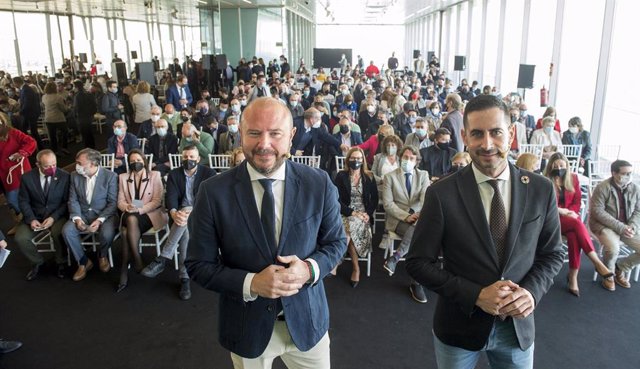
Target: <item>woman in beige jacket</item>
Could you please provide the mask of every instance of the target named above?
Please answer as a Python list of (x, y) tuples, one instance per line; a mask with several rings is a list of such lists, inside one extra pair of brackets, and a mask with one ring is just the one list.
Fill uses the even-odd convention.
[(45, 85), (44, 93), (42, 100), (44, 107), (44, 121), (46, 125), (50, 142), (50, 149), (60, 155), (58, 151), (58, 130), (61, 130), (61, 145), (62, 147), (61, 152), (66, 155), (70, 153), (67, 149), (68, 133), (66, 117), (66, 113), (70, 109), (66, 106), (63, 95), (57, 93), (57, 86), (54, 82), (50, 82)]

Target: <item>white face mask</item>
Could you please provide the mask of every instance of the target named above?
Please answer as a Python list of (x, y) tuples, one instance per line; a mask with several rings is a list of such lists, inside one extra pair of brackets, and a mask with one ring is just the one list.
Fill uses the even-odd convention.
[(238, 131), (238, 125), (236, 124), (230, 124), (228, 127), (230, 132), (233, 133), (237, 133)]
[(376, 109), (375, 106), (368, 106), (367, 109), (368, 112), (372, 114), (375, 113)]
[(577, 127), (569, 127), (569, 131), (573, 134), (577, 134), (579, 132), (579, 128)]
[(312, 128), (320, 128), (321, 126), (321, 121), (319, 121), (315, 123), (312, 126)]
[(172, 117), (176, 114), (174, 113), (169, 113), (171, 114), (166, 114), (168, 118), (174, 118)]
[(631, 174), (627, 174), (629, 175), (624, 175), (620, 176), (620, 180), (616, 180), (616, 183), (621, 187), (625, 187), (629, 184), (631, 183)]
[(157, 130), (157, 134), (161, 137), (167, 136), (166, 135), (168, 131), (168, 129), (163, 127), (164, 128), (158, 128)]
[(77, 171), (75, 172), (82, 176), (86, 177), (86, 172), (84, 168), (80, 164), (76, 164), (75, 170)]
[(161, 116), (157, 115), (152, 114), (151, 117), (151, 121), (155, 123), (156, 122), (161, 118), (159, 117)]
[(401, 166), (402, 170), (406, 173), (412, 172), (414, 168), (416, 163), (413, 161), (412, 161), (404, 159), (402, 160), (401, 161)]

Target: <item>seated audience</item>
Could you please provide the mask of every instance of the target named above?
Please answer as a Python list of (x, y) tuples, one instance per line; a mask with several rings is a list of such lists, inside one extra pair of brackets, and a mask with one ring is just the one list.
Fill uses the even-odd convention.
[(554, 130), (558, 132), (559, 133), (561, 133), (561, 129), (559, 120), (557, 119), (557, 115), (555, 107), (549, 106), (545, 111), (542, 118), (538, 119), (536, 123), (536, 129), (540, 129), (543, 128), (544, 124), (544, 119), (548, 117), (553, 119), (554, 125), (552, 126)]
[[(630, 288), (631, 286), (625, 274), (640, 263), (640, 186), (632, 182), (633, 166), (626, 160), (616, 160), (611, 165), (611, 177), (597, 185), (591, 196), (589, 211), (589, 226), (603, 247), (603, 262), (610, 271), (615, 270), (615, 276), (603, 279), (602, 285), (606, 290), (615, 291), (615, 283), (624, 288)], [(635, 252), (625, 258), (619, 258), (621, 241)]]
[[(382, 195), (384, 208), (386, 213), (385, 229), (390, 232), (394, 232), (402, 238), (397, 250), (385, 260), (384, 267), (390, 275), (394, 274), (398, 262), (409, 250), (410, 243), (424, 202), (424, 196), (429, 184), (429, 173), (416, 168), (419, 160), (419, 152), (417, 148), (410, 146), (404, 146), (400, 151), (401, 164), (399, 168), (385, 175), (383, 179), (383, 190)], [(411, 295), (417, 302), (426, 303), (427, 299), (423, 287), (413, 280), (410, 286)]]
[(534, 131), (531, 138), (531, 144), (539, 145), (543, 145), (543, 159), (549, 159), (553, 153), (562, 151), (562, 140), (559, 132), (554, 130), (554, 118), (550, 117), (543, 118), (543, 127)]
[(140, 124), (140, 128), (137, 137), (139, 138), (143, 138), (148, 140), (150, 137), (156, 133), (156, 129), (155, 124), (161, 117), (162, 112), (160, 106), (154, 105), (150, 111), (150, 119), (145, 120)]
[(176, 136), (171, 132), (167, 121), (163, 119), (159, 119), (155, 124), (155, 129), (156, 133), (150, 137), (145, 147), (145, 153), (153, 155), (151, 167), (153, 171), (159, 171), (163, 177), (170, 171), (170, 159), (169, 154), (178, 154), (178, 141)]
[(337, 173), (335, 180), (338, 192), (343, 223), (347, 237), (348, 252), (351, 259), (353, 268), (351, 276), (351, 284), (354, 288), (358, 285), (360, 278), (360, 271), (358, 261), (359, 257), (367, 257), (372, 247), (372, 236), (373, 214), (378, 204), (378, 191), (372, 173), (368, 171), (363, 150), (353, 147), (345, 155), (345, 168)]
[(334, 133), (334, 137), (340, 140), (342, 144), (341, 146), (342, 150), (340, 152), (336, 152), (336, 155), (345, 156), (348, 149), (352, 147), (363, 143), (361, 133), (354, 130), (353, 128), (358, 126), (345, 117), (342, 117), (337, 127), (339, 131)]
[(176, 133), (176, 135), (179, 131), (177, 126), (182, 122), (180, 114), (176, 114), (174, 106), (171, 104), (166, 104), (164, 107), (164, 112), (161, 117), (161, 119), (163, 119), (167, 121), (171, 127), (172, 131)]
[(585, 176), (589, 176), (589, 164), (592, 149), (591, 144), (590, 133), (583, 128), (582, 122), (579, 117), (573, 117), (568, 121), (569, 129), (563, 133), (562, 142), (565, 145), (581, 145), (582, 149), (578, 165), (583, 168)]
[(417, 117), (414, 127), (414, 132), (408, 134), (406, 138), (404, 143), (405, 145), (414, 146), (421, 149), (431, 146), (432, 142), (429, 138), (428, 123), (423, 117)]
[(457, 152), (451, 159), (451, 168), (448, 174), (452, 174), (459, 171), (463, 168), (472, 163), (471, 157), (468, 152)]
[(115, 173), (101, 167), (101, 153), (95, 150), (86, 148), (76, 153), (76, 171), (71, 174), (68, 205), (70, 219), (63, 227), (62, 233), (65, 241), (78, 264), (78, 268), (73, 277), (73, 281), (81, 281), (86, 277), (86, 273), (93, 268), (93, 262), (87, 257), (81, 243), (86, 234), (94, 233), (99, 246), (97, 249), (99, 269), (105, 273), (111, 269), (107, 256), (116, 233), (118, 220), (117, 214), (118, 179)]
[(189, 233), (187, 227), (188, 219), (196, 198), (200, 184), (205, 180), (216, 174), (215, 170), (199, 164), (201, 160), (198, 148), (193, 145), (187, 145), (182, 151), (182, 167), (173, 169), (168, 175), (165, 198), (165, 206), (169, 211), (172, 223), (169, 235), (160, 255), (142, 270), (141, 274), (146, 277), (153, 278), (160, 274), (164, 269), (166, 263), (173, 258), (178, 250), (179, 273), (178, 275), (180, 282), (179, 297), (183, 300), (191, 299), (191, 293), (188, 273), (184, 265), (189, 239)]
[(567, 239), (569, 263), (569, 272), (567, 278), (567, 287), (569, 292), (579, 297), (578, 279), (577, 279), (580, 266), (580, 250), (585, 253), (594, 266), (596, 271), (605, 279), (613, 276), (609, 269), (603, 264), (596, 253), (588, 231), (581, 218), (581, 201), (582, 197), (580, 185), (577, 175), (570, 172), (568, 159), (561, 153), (556, 153), (551, 156), (543, 173), (554, 185), (562, 234)]
[(450, 147), (451, 139), (450, 140), (451, 135), (448, 129), (444, 128), (439, 128), (436, 132), (434, 138), (434, 145), (424, 148), (420, 150), (421, 161), (420, 162), (420, 169), (428, 172), (430, 176), (431, 181), (436, 181), (443, 176), (450, 172), (451, 166), (451, 161), (453, 157), (457, 152), (454, 148)]
[(149, 166), (143, 152), (138, 149), (132, 149), (128, 155), (129, 172), (119, 174), (118, 208), (122, 213), (121, 221), (122, 249), (122, 264), (119, 282), (116, 292), (120, 292), (128, 286), (128, 267), (131, 253), (135, 264), (134, 269), (139, 272), (143, 269), (141, 257), (138, 251), (138, 246), (142, 235), (152, 228), (156, 231), (161, 230), (167, 223), (167, 216), (162, 205), (163, 186), (161, 176), (158, 172), (148, 170)]
[(214, 153), (214, 138), (209, 134), (198, 130), (188, 121), (181, 126), (182, 138), (180, 141), (178, 151), (182, 152), (186, 146), (194, 145), (198, 150), (201, 158), (208, 158), (208, 155)]
[(394, 134), (394, 129), (391, 125), (387, 124), (381, 125), (376, 134), (371, 136), (368, 140), (357, 146), (364, 150), (367, 154), (366, 159), (368, 165), (373, 165), (374, 158), (377, 153), (381, 152), (381, 144), (385, 138)]
[(518, 121), (519, 114), (519, 110), (515, 108), (510, 110), (510, 119), (512, 124), (514, 128), (514, 138), (511, 142), (510, 153), (510, 157), (514, 159), (518, 157), (520, 150), (521, 145), (525, 145), (528, 144), (527, 131), (526, 127)]
[(218, 153), (224, 153), (228, 151), (231, 151), (241, 146), (241, 138), (239, 130), (239, 126), (240, 122), (233, 115), (228, 117), (227, 122), (227, 126), (228, 130), (220, 135), (220, 139), (218, 141)]
[(18, 228), (15, 236), (15, 240), (21, 251), (32, 265), (26, 277), (28, 281), (34, 280), (38, 275), (40, 268), (45, 261), (43, 255), (31, 240), (41, 231), (46, 231), (50, 232), (55, 252), (55, 262), (57, 266), (57, 276), (63, 279), (66, 260), (63, 248), (65, 247), (61, 232), (63, 226), (67, 220), (67, 203), (69, 191), (69, 173), (57, 167), (57, 159), (55, 153), (51, 150), (46, 149), (41, 151), (36, 155), (37, 167), (26, 173), (22, 176), (19, 193), (19, 203), (23, 216), (23, 222)]
[(107, 140), (107, 154), (115, 154), (114, 170), (117, 174), (126, 173), (125, 160), (126, 154), (132, 149), (139, 148), (137, 137), (127, 131), (127, 125), (124, 120), (118, 120), (113, 123), (113, 129), (114, 135)]
[(232, 168), (235, 167), (239, 165), (245, 160), (245, 156), (243, 151), (241, 147), (238, 147), (228, 154), (231, 155), (230, 167)]
[(400, 158), (398, 154), (398, 150), (403, 147), (401, 139), (393, 134), (384, 138), (381, 145), (380, 152), (374, 156), (372, 171), (376, 182), (381, 192), (382, 188), (381, 188), (384, 175), (397, 169), (400, 165)]

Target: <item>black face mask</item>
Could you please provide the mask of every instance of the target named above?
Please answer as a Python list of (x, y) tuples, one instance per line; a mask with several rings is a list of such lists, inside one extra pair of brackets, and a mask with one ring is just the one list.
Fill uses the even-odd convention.
[(197, 162), (194, 160), (183, 160), (182, 163), (183, 168), (186, 170), (190, 170), (194, 169), (197, 165)]
[(144, 169), (144, 163), (140, 162), (133, 162), (135, 163), (131, 163), (130, 166), (131, 170), (138, 172)]
[(460, 170), (461, 167), (457, 165), (452, 165), (449, 172), (454, 173)]
[(438, 143), (436, 144), (439, 149), (444, 150), (448, 150), (448, 149), (450, 145), (450, 143), (448, 142), (444, 143)]
[(511, 123), (515, 123), (516, 122), (518, 117), (514, 115), (511, 115)]
[(181, 118), (183, 122), (187, 122), (191, 119), (187, 116), (182, 116), (182, 118)]
[(378, 142), (381, 143), (382, 143), (383, 139), (384, 141), (385, 136), (381, 134), (378, 134)]
[(349, 131), (349, 127), (346, 125), (341, 125), (340, 128), (340, 132), (343, 134), (347, 134)]
[(566, 169), (562, 168), (564, 169), (555, 169), (551, 170), (551, 175), (554, 177), (564, 177), (566, 174)]
[(348, 163), (350, 169), (355, 170), (357, 170), (361, 168), (363, 164), (362, 161), (360, 161), (350, 160)]

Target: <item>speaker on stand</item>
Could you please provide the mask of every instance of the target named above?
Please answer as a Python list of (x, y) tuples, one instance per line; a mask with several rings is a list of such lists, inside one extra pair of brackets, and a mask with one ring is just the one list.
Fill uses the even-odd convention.
[(519, 64), (519, 70), (517, 86), (518, 89), (523, 89), (523, 102), (525, 99), (526, 89), (532, 89), (533, 87), (534, 74), (535, 70), (535, 65)]
[(454, 69), (457, 73), (458, 80), (457, 81), (458, 87), (460, 83), (460, 72), (466, 70), (466, 56), (462, 56), (456, 55), (454, 58)]

